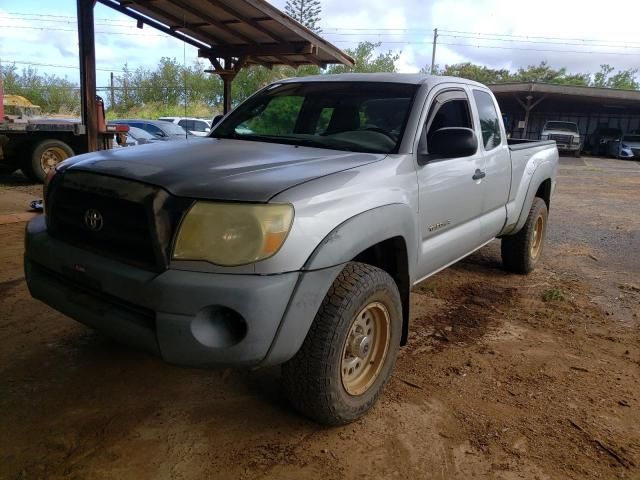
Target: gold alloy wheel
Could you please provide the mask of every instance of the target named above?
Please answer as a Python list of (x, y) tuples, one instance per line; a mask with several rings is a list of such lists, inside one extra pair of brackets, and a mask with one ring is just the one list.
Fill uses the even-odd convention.
[(357, 314), (352, 322), (349, 333), (343, 348), (341, 371), (341, 377), (344, 388), (351, 395), (356, 396), (365, 393), (378, 377), (386, 358), (389, 347), (391, 331), (390, 316), (386, 306), (379, 302), (372, 302), (367, 305)]
[(42, 152), (40, 160), (41, 167), (46, 174), (59, 163), (68, 158), (67, 154), (62, 148), (58, 147), (49, 147)]
[(540, 253), (542, 246), (544, 234), (545, 224), (543, 215), (539, 215), (536, 220), (535, 226), (534, 226), (532, 242), (531, 243), (530, 254), (533, 259), (537, 258)]

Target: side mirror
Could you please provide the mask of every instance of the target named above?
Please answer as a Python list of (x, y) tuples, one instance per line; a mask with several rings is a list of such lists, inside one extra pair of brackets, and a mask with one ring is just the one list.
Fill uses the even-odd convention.
[(211, 128), (212, 128), (219, 123), (219, 121), (225, 116), (221, 114), (219, 114), (214, 117), (212, 121)]
[(206, 127), (204, 131), (207, 133), (208, 133), (212, 130), (208, 127)]
[(423, 164), (435, 159), (442, 159), (464, 157), (470, 156), (476, 153), (478, 148), (478, 140), (476, 134), (472, 129), (460, 127), (449, 127), (439, 129), (428, 136), (427, 143), (428, 151), (422, 147), (420, 150), (420, 163)]

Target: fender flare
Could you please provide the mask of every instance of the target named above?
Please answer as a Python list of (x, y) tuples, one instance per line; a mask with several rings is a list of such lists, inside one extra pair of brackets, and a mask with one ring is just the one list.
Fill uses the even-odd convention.
[[(294, 290), (268, 353), (261, 366), (275, 365), (285, 362), (295, 355), (304, 341), (326, 294), (345, 264), (370, 247), (391, 238), (402, 237), (406, 244), (409, 276), (409, 289), (412, 283), (412, 272), (416, 261), (417, 251), (417, 242), (414, 211), (406, 204), (389, 204), (366, 211), (348, 219), (332, 230), (318, 245), (308, 259), (300, 272), (300, 278)], [(405, 302), (403, 298), (403, 337), (408, 329), (408, 295)]]
[(527, 191), (524, 202), (519, 215), (518, 220), (512, 229), (503, 235), (513, 235), (519, 232), (523, 228), (534, 200), (537, 191), (544, 181), (549, 180), (553, 178), (553, 171), (554, 167), (552, 163), (547, 161), (539, 164), (532, 174)]
[(404, 239), (407, 251), (409, 276), (412, 280), (417, 258), (416, 214), (408, 205), (397, 203), (373, 208), (348, 219), (332, 230), (318, 245), (305, 263), (302, 270), (313, 270), (326, 268), (340, 264), (346, 263), (368, 248), (381, 242), (396, 237), (400, 237)]

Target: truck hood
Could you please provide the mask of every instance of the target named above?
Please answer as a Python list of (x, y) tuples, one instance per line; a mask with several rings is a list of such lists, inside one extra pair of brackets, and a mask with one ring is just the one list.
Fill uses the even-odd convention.
[(118, 149), (100, 151), (74, 157), (61, 166), (60, 170), (78, 170), (135, 180), (162, 187), (174, 195), (188, 197), (217, 200), (265, 202), (284, 190), (313, 179), (385, 159), (386, 154), (358, 153), (280, 144), (224, 139), (198, 137), (184, 141), (164, 142)]

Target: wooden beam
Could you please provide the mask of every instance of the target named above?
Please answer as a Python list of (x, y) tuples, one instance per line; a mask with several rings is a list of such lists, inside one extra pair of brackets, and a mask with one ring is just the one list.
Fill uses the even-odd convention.
[[(130, 2), (126, 4), (123, 2), (119, 3), (113, 0), (97, 0), (98, 2), (123, 14), (142, 22), (147, 25), (164, 33), (187, 43), (197, 48), (202, 48), (212, 42), (203, 40), (204, 33), (192, 32), (188, 35), (198, 40), (193, 40), (178, 32), (164, 25), (158, 21), (148, 18), (144, 12), (135, 11), (128, 7), (145, 8), (151, 12), (163, 17), (167, 20), (166, 24), (183, 25), (183, 20), (172, 16), (148, 4), (134, 4)], [(212, 35), (208, 34), (206, 35), (215, 41), (219, 41)]]
[(314, 45), (307, 43), (284, 43), (286, 44), (234, 45), (221, 45), (199, 50), (198, 56), (207, 58), (214, 57), (218, 57), (233, 56), (238, 57), (250, 55), (255, 56), (306, 55), (313, 53), (314, 49)]
[(87, 152), (97, 151), (98, 146), (98, 128), (96, 94), (96, 65), (94, 19), (94, 0), (76, 0), (80, 64), (80, 79), (82, 122), (86, 127), (86, 142)]
[[(223, 22), (196, 9), (180, 0), (171, 0), (171, 3), (200, 19), (210, 23), (214, 26), (243, 41), (255, 44), (254, 40), (238, 31), (231, 28)], [(227, 42), (216, 42), (219, 43), (229, 43)]]
[(321, 37), (305, 27), (298, 22), (264, 0), (243, 0), (248, 4), (266, 16), (271, 18), (302, 38), (318, 45), (318, 47), (326, 52), (337, 61), (333, 63), (341, 63), (351, 67), (355, 64), (353, 59)]
[(277, 42), (281, 43), (285, 41), (285, 39), (275, 33), (270, 31), (255, 20), (244, 15), (232, 7), (224, 3), (219, 0), (208, 0), (209, 3), (223, 10), (227, 13), (233, 16), (237, 19), (249, 25), (256, 30), (266, 35), (273, 40)]

